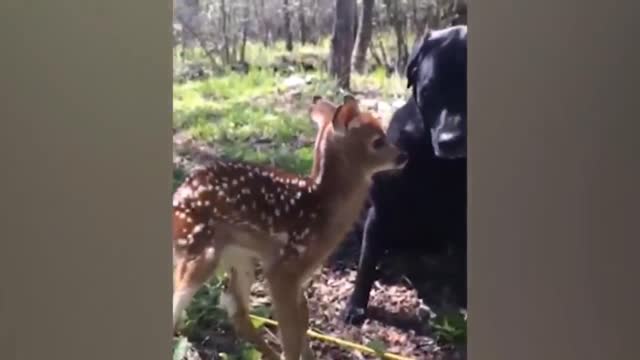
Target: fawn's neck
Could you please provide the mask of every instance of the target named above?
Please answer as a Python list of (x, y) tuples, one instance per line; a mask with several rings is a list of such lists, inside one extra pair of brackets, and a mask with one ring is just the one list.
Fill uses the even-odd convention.
[(367, 197), (371, 179), (358, 164), (349, 161), (341, 147), (335, 144), (326, 144), (323, 148), (323, 153), (319, 163), (317, 176), (315, 179), (317, 186), (315, 191), (319, 200), (318, 206), (320, 213), (318, 226), (316, 230), (318, 247), (314, 251), (314, 256), (327, 257), (344, 238), (359, 215)]

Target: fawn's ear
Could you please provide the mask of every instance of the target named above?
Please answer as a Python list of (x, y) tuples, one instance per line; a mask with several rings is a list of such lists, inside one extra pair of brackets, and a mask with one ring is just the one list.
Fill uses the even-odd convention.
[(336, 111), (337, 107), (329, 101), (325, 100), (320, 96), (317, 95), (313, 97), (312, 104), (309, 111), (311, 119), (314, 121), (319, 129), (332, 120)]
[(344, 134), (349, 129), (356, 127), (360, 125), (359, 116), (360, 112), (357, 100), (352, 96), (346, 95), (343, 100), (343, 104), (338, 107), (335, 112), (333, 119), (333, 127), (335, 132), (340, 134)]

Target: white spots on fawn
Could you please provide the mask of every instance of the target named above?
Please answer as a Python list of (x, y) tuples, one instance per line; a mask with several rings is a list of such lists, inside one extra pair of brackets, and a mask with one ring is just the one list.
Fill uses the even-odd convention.
[(214, 247), (210, 246), (207, 246), (204, 253), (205, 254), (205, 258), (210, 259), (211, 259), (214, 257), (215, 251)]
[(188, 186), (184, 185), (181, 185), (176, 191), (173, 197), (173, 201), (175, 205), (176, 202), (178, 204), (174, 206), (178, 206), (181, 203), (186, 199), (192, 196), (192, 191)]
[(293, 244), (294, 249), (300, 254), (301, 254), (305, 252), (307, 247), (305, 245), (301, 244)]
[(200, 223), (193, 227), (192, 232), (194, 234), (198, 233), (204, 230), (205, 226), (205, 224)]
[[(214, 232), (216, 224), (220, 222), (245, 226), (255, 231), (269, 233), (277, 241), (287, 245), (288, 250), (302, 252), (306, 250), (305, 245), (311, 233), (312, 219), (316, 219), (317, 215), (313, 208), (307, 207), (307, 200), (302, 200), (306, 193), (316, 189), (316, 184), (309, 179), (293, 176), (277, 174), (269, 170), (241, 164), (218, 162), (216, 167), (210, 166), (191, 176), (176, 192), (173, 199), (174, 216), (187, 221), (177, 232), (184, 239), (175, 241), (188, 242), (191, 235), (210, 237)], [(206, 206), (206, 214), (198, 209)]]
[(282, 232), (278, 233), (272, 234), (274, 240), (275, 240), (280, 243), (285, 244), (287, 244), (289, 240), (289, 234), (285, 232)]

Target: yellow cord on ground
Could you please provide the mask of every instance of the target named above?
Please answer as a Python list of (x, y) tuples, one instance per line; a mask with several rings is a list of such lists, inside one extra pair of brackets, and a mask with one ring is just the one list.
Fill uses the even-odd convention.
[[(348, 341), (337, 338), (322, 334), (312, 330), (308, 330), (307, 333), (310, 337), (329, 342), (345, 347), (371, 354), (379, 354), (376, 350), (366, 346)], [(391, 353), (386, 352), (381, 356), (385, 359), (398, 360), (414, 360), (414, 359), (405, 357)], [(249, 316), (254, 319), (262, 322), (267, 324), (277, 326), (278, 324), (276, 321), (258, 316), (254, 315)]]

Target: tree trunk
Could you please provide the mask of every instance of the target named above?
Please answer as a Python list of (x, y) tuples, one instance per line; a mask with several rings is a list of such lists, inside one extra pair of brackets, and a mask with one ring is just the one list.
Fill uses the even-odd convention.
[(265, 0), (260, 0), (260, 17), (262, 25), (262, 41), (265, 48), (269, 45), (269, 35), (270, 27), (265, 15), (266, 13)]
[(298, 7), (298, 19), (300, 30), (300, 42), (304, 45), (307, 41), (308, 40), (307, 27), (305, 15), (305, 11), (304, 2), (303, 0), (299, 0)]
[(291, 13), (289, 5), (289, 0), (283, 0), (284, 20), (284, 28), (286, 40), (286, 50), (290, 52), (293, 50), (293, 35), (291, 29)]
[(452, 25), (467, 25), (467, 1), (465, 0), (463, 1), (458, 1), (457, 3), (457, 7), (456, 12), (457, 14), (452, 23)]
[[(178, 10), (179, 13), (184, 22), (188, 24), (188, 26), (196, 32), (200, 31), (197, 21), (198, 16), (200, 12), (200, 7), (199, 0), (184, 0), (181, 7)], [(182, 38), (183, 46), (188, 47), (192, 47), (197, 39), (194, 36), (192, 32), (188, 31), (182, 31)]]
[(396, 65), (396, 71), (402, 72), (406, 64), (408, 57), (408, 51), (405, 38), (406, 14), (400, 10), (398, 2), (393, 0), (384, 0), (389, 13), (389, 17), (396, 37), (397, 52)]
[(246, 63), (245, 55), (249, 23), (249, 13), (250, 9), (249, 1), (245, 0), (245, 3), (243, 4), (242, 21), (242, 35), (240, 53), (240, 63)]
[(313, 44), (317, 44), (320, 36), (318, 35), (322, 30), (318, 28), (320, 23), (318, 19), (319, 15), (318, 14), (320, 10), (319, 0), (313, 0), (313, 4), (311, 12), (312, 15), (309, 17), (310, 25), (308, 28), (309, 32), (308, 37)]
[(223, 38), (223, 55), (225, 64), (229, 64), (230, 60), (229, 40), (227, 28), (227, 16), (226, 5), (225, 0), (220, 0), (221, 25), (221, 29)]
[(350, 87), (350, 80), (351, 58), (354, 43), (353, 34), (355, 15), (355, 0), (336, 0), (335, 10), (334, 27), (331, 42), (331, 48), (329, 68), (329, 73), (338, 80), (338, 85), (343, 88), (348, 90)]
[(374, 0), (363, 0), (362, 9), (362, 13), (360, 17), (360, 23), (358, 27), (358, 33), (355, 44), (355, 54), (353, 64), (354, 70), (362, 74), (365, 70), (366, 56), (371, 40), (373, 23), (372, 25), (372, 20)]
[(427, 23), (427, 13), (422, 9), (418, 5), (418, 0), (412, 0), (411, 4), (412, 6), (412, 14), (411, 12), (412, 20), (413, 32), (418, 36), (415, 37), (420, 37), (420, 35), (424, 33)]
[(357, 1), (358, 0), (354, 1), (354, 8), (355, 6), (354, 13), (353, 31), (353, 35), (354, 43), (355, 43), (357, 36), (359, 25), (359, 11), (357, 3)]

